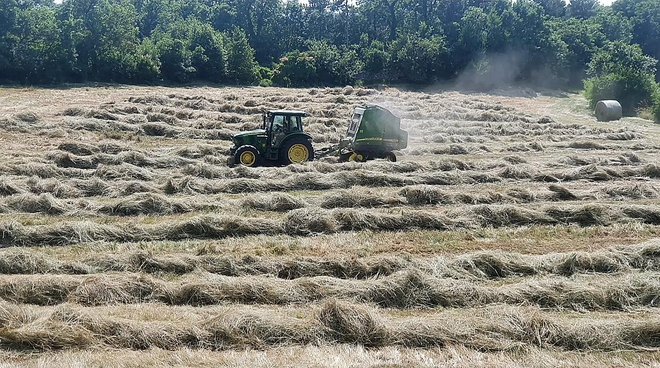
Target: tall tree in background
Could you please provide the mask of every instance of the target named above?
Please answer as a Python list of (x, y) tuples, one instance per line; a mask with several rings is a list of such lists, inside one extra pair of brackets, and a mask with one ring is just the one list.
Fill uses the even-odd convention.
[(312, 0), (305, 3), (277, 0), (65, 0), (59, 5), (50, 0), (4, 0), (0, 9), (0, 80), (27, 82), (69, 81), (172, 82), (207, 81), (217, 83), (282, 83), (288, 85), (373, 83), (427, 83), (466, 76), (466, 71), (482, 77), (506, 75), (504, 79), (490, 78), (498, 83), (556, 81), (565, 85), (577, 85), (592, 58), (610, 42), (637, 43), (645, 53), (660, 59), (660, 0), (617, 0), (611, 8), (599, 6), (596, 0), (529, 0)]
[(565, 16), (566, 12), (566, 4), (565, 0), (533, 0), (537, 3), (543, 8), (545, 14), (551, 17), (561, 18)]
[(47, 7), (40, 6), (18, 11), (15, 23), (15, 30), (9, 38), (12, 45), (12, 68), (22, 71), (26, 81), (35, 82), (50, 82), (57, 81), (62, 73), (62, 47), (60, 39), (60, 34), (55, 9)]
[(242, 30), (237, 28), (232, 31), (226, 41), (227, 57), (227, 76), (230, 81), (236, 83), (244, 83), (248, 84), (256, 82), (257, 77), (257, 64), (255, 60), (254, 51), (250, 46), (246, 34)]
[[(619, 12), (629, 18), (633, 26), (633, 42), (640, 45), (645, 53), (653, 57), (657, 60), (660, 60), (660, 1), (656, 0), (618, 0), (611, 6), (614, 10)], [(660, 68), (656, 68), (656, 79), (660, 81)]]
[(599, 8), (598, 0), (571, 0), (567, 7), (567, 12), (568, 16), (582, 19), (586, 19), (595, 16)]
[(12, 61), (11, 51), (12, 49), (11, 36), (14, 30), (18, 9), (18, 5), (16, 0), (5, 0), (0, 8), (0, 79), (8, 79), (15, 75), (12, 66)]

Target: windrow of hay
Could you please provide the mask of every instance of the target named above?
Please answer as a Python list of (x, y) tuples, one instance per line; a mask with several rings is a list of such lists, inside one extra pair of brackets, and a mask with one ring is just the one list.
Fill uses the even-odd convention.
[(626, 350), (641, 351), (658, 348), (657, 335), (660, 323), (654, 316), (637, 319), (602, 319), (591, 320), (585, 317), (571, 318), (549, 315), (536, 308), (509, 307), (496, 309), (470, 310), (465, 313), (441, 314), (437, 317), (387, 315), (366, 306), (331, 300), (319, 306), (303, 309), (292, 315), (291, 311), (226, 308), (211, 318), (195, 318), (187, 322), (141, 321), (116, 317), (106, 312), (92, 313), (73, 305), (65, 305), (50, 309), (43, 318), (38, 318), (32, 311), (25, 312), (6, 303), (0, 305), (5, 328), (0, 329), (0, 342), (5, 349), (45, 351), (55, 349), (76, 349), (92, 347), (122, 349), (162, 349), (201, 348), (218, 350), (223, 349), (261, 349), (280, 346), (319, 344), (348, 343), (371, 347), (400, 346), (423, 348), (456, 345), (484, 351), (518, 350), (529, 347), (556, 348), (564, 350)]
[(140, 274), (112, 273), (80, 276), (74, 275), (18, 275), (3, 277), (0, 281), (0, 298), (10, 302), (40, 305), (52, 305), (70, 302), (87, 306), (157, 302), (173, 305), (203, 306), (229, 303), (295, 305), (326, 300), (331, 298), (375, 304), (381, 307), (405, 309), (423, 307), (440, 307), (451, 308), (484, 306), (492, 304), (535, 305), (545, 308), (567, 309), (580, 311), (597, 310), (625, 310), (642, 307), (659, 307), (660, 278), (658, 273), (650, 271), (623, 275), (577, 275), (570, 279), (555, 275), (502, 284), (475, 281), (468, 279), (454, 280), (422, 273), (416, 270), (406, 270), (376, 279), (357, 280), (332, 278), (323, 276), (297, 278), (292, 280), (253, 276), (231, 277), (197, 273), (197, 277), (173, 281), (167, 281)]
[(269, 368), (275, 366), (303, 367), (320, 366), (354, 368), (369, 366), (397, 366), (431, 368), (444, 365), (450, 365), (455, 368), (472, 368), (476, 366), (495, 368), (544, 368), (550, 366), (557, 368), (637, 368), (650, 365), (659, 359), (660, 355), (657, 351), (640, 351), (633, 354), (615, 351), (601, 351), (586, 353), (582, 351), (568, 351), (527, 346), (521, 351), (485, 351), (468, 348), (462, 345), (449, 344), (445, 346), (429, 347), (423, 349), (401, 346), (386, 346), (375, 348), (354, 344), (274, 346), (263, 349), (213, 350), (186, 347), (172, 350), (159, 349), (139, 350), (96, 348), (85, 350), (74, 349), (42, 352), (38, 354), (7, 353), (9, 362), (18, 362), (26, 367), (36, 368), (46, 366), (53, 368), (63, 368), (72, 366), (91, 367), (111, 367), (134, 368), (175, 363), (184, 367), (221, 364), (230, 367)]
[[(654, 164), (631, 168), (590, 165), (561, 171), (532, 171), (516, 166), (507, 166), (501, 171), (459, 170), (446, 171), (441, 168), (417, 171), (416, 166), (398, 166), (389, 173), (376, 171), (376, 166), (345, 165), (344, 170), (326, 172), (323, 166), (310, 167), (304, 166), (281, 169), (262, 168), (258, 169), (247, 169), (242, 167), (231, 169), (223, 166), (204, 164), (189, 165), (191, 160), (173, 156), (151, 158), (133, 150), (115, 156), (100, 154), (89, 156), (76, 156), (66, 153), (56, 154), (56, 160), (60, 166), (33, 163), (8, 166), (4, 171), (18, 176), (37, 177), (45, 179), (58, 178), (61, 187), (63, 178), (80, 178), (75, 180), (102, 180), (111, 181), (134, 180), (147, 181), (164, 180), (161, 171), (153, 169), (183, 166), (182, 173), (194, 177), (168, 176), (168, 193), (184, 192), (190, 194), (198, 194), (259, 192), (311, 190), (346, 189), (356, 186), (365, 187), (402, 187), (422, 184), (440, 186), (467, 184), (508, 182), (519, 180), (529, 180), (535, 182), (564, 182), (585, 180), (596, 181), (622, 181), (629, 178), (656, 178), (660, 172)], [(0, 194), (7, 195), (22, 190), (6, 180), (0, 182)], [(482, 196), (474, 200), (456, 200), (465, 203), (491, 203), (499, 199)], [(57, 186), (53, 186), (51, 194), (58, 197)], [(559, 195), (554, 199), (567, 200), (567, 196)], [(39, 193), (49, 192), (49, 188), (42, 188)], [(79, 195), (71, 193), (62, 196), (75, 197)]]
[(5, 177), (0, 177), (0, 196), (8, 196), (16, 194), (22, 193), (23, 191), (19, 186)]
[(324, 258), (306, 257), (302, 258), (276, 257), (197, 255), (174, 254), (170, 255), (156, 255), (143, 251), (132, 252), (125, 254), (100, 254), (92, 258), (73, 261), (65, 261), (44, 255), (36, 250), (20, 248), (8, 249), (0, 254), (0, 274), (85, 274), (115, 271), (122, 272), (140, 272), (156, 274), (186, 274), (199, 270), (227, 276), (250, 276), (267, 275), (287, 279), (294, 279), (302, 277), (327, 276), (345, 279), (361, 279), (386, 276), (402, 270), (414, 270), (439, 277), (459, 279), (490, 279), (552, 274), (566, 276), (584, 273), (604, 273), (627, 272), (635, 270), (648, 271), (660, 271), (660, 245), (656, 241), (636, 246), (616, 247), (601, 251), (587, 252), (553, 253), (542, 255), (525, 255), (517, 253), (486, 251), (456, 256), (421, 258), (398, 256), (356, 258)]
[(150, 193), (140, 193), (129, 196), (114, 204), (100, 207), (98, 211), (103, 214), (124, 216), (145, 215), (152, 215), (156, 214), (161, 215), (181, 213), (192, 211), (190, 205), (180, 201), (173, 201), (164, 196)]
[[(326, 174), (306, 172), (290, 175), (285, 178), (278, 178), (282, 173), (272, 172), (268, 170), (250, 171), (248, 177), (227, 178), (236, 176), (236, 172), (226, 168), (216, 168), (212, 166), (197, 166), (184, 169), (185, 174), (211, 179), (216, 178), (221, 179), (202, 187), (205, 193), (235, 193), (268, 191), (325, 190), (338, 188), (347, 189), (354, 186), (373, 187), (397, 187), (420, 184), (435, 185), (449, 185), (487, 183), (518, 180), (522, 177), (535, 182), (563, 182), (584, 180), (597, 181), (610, 181), (634, 178), (655, 177), (657, 169), (652, 163), (641, 167), (631, 168), (612, 168), (593, 165), (556, 172), (532, 172), (513, 173), (510, 169), (498, 172), (478, 171), (474, 170), (445, 172), (441, 171), (424, 171), (402, 174), (382, 173), (361, 168), (349, 171), (330, 172)], [(265, 179), (266, 173), (276, 175)]]
[(283, 212), (301, 208), (306, 206), (306, 203), (301, 199), (297, 198), (285, 193), (273, 193), (275, 194), (257, 195), (252, 195), (242, 200), (241, 207), (245, 207), (260, 210)]
[[(449, 230), (481, 226), (502, 227), (537, 225), (562, 225), (575, 224), (581, 226), (610, 225), (616, 223), (628, 223), (632, 221), (649, 224), (660, 224), (660, 209), (653, 205), (641, 206), (607, 206), (589, 204), (566, 206), (552, 206), (533, 209), (510, 205), (482, 205), (443, 212), (430, 212), (415, 210), (408, 210), (396, 213), (390, 213), (351, 209), (324, 210), (313, 206), (289, 211), (281, 221), (256, 217), (226, 216), (201, 216), (179, 221), (163, 221), (155, 225), (132, 225), (121, 227), (90, 222), (67, 222), (50, 225), (24, 226), (16, 222), (0, 223), (0, 246), (64, 245), (96, 241), (120, 242), (131, 241), (200, 239), (261, 234), (275, 234), (306, 235), (358, 230), (395, 231), (422, 229)], [(148, 200), (129, 206), (119, 206), (119, 212), (149, 211), (160, 208)]]
[[(391, 207), (409, 204), (415, 205), (444, 204), (477, 204), (514, 203), (538, 201), (571, 200), (536, 187), (525, 189), (520, 187), (499, 191), (490, 189), (474, 190), (450, 190), (444, 186), (422, 185), (409, 185), (402, 187), (397, 194), (395, 188), (381, 188), (377, 190), (358, 186), (352, 187), (347, 184), (348, 190), (336, 190), (322, 196), (312, 196), (320, 200), (305, 201), (286, 193), (276, 193), (259, 196), (251, 194), (249, 200), (244, 201), (243, 205), (257, 209), (265, 209), (280, 206), (277, 212), (303, 207), (307, 202), (316, 203), (325, 208), (358, 207)], [(237, 193), (257, 191), (268, 191), (267, 181), (246, 178), (230, 180), (205, 180), (188, 176), (167, 179), (164, 184), (158, 185), (154, 182), (144, 182), (139, 180), (103, 179), (96, 177), (85, 179), (41, 179), (34, 177), (24, 180), (0, 181), (0, 197), (29, 192), (36, 194), (50, 194), (57, 198), (102, 197), (121, 197), (135, 193), (154, 193), (194, 195), (200, 194)], [(587, 190), (583, 190), (579, 197), (624, 199), (656, 198), (660, 192), (655, 186), (640, 182), (635, 184), (621, 184), (617, 186), (606, 184), (592, 186)], [(333, 182), (325, 182), (320, 179), (309, 179), (314, 180), (306, 183), (296, 183), (303, 191), (311, 182), (314, 187), (325, 187), (332, 190)], [(276, 190), (297, 189), (293, 187), (288, 188), (271, 183), (271, 189)], [(442, 181), (442, 177), (436, 177), (428, 181)], [(628, 191), (625, 187), (633, 187)], [(283, 202), (275, 206), (275, 202)], [(310, 193), (303, 196), (310, 197)]]
[(385, 207), (398, 206), (404, 204), (403, 198), (393, 194), (378, 192), (371, 190), (366, 190), (358, 188), (354, 188), (346, 190), (340, 190), (328, 195), (323, 196), (322, 202), (319, 204), (323, 208), (340, 208), (363, 207)]
[(23, 194), (21, 195), (8, 197), (4, 202), (5, 205), (16, 212), (39, 213), (44, 213), (52, 215), (56, 215), (64, 213), (67, 209), (67, 205), (62, 203), (49, 194), (31, 195), (33, 194)]

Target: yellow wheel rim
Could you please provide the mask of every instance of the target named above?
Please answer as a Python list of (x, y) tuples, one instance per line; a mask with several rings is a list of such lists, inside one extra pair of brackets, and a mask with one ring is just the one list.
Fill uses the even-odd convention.
[(290, 162), (295, 163), (301, 163), (305, 162), (309, 160), (309, 151), (307, 147), (303, 144), (295, 144), (290, 147), (288, 151), (288, 155)]
[(353, 152), (349, 158), (349, 161), (354, 162), (362, 162), (364, 161), (364, 157), (360, 154), (358, 154), (354, 152), (354, 154)]
[(242, 165), (248, 166), (252, 166), (254, 165), (256, 161), (256, 157), (254, 153), (249, 151), (247, 151), (240, 154), (239, 160)]

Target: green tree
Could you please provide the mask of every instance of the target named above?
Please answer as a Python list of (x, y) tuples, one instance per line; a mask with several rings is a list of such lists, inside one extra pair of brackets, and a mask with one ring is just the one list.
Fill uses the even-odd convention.
[(656, 90), (656, 91), (653, 97), (653, 107), (652, 111), (656, 122), (660, 123), (660, 85)]
[(518, 0), (511, 8), (502, 14), (502, 27), (507, 44), (508, 52), (512, 52), (520, 56), (515, 61), (517, 65), (511, 66), (521, 70), (518, 78), (529, 79), (545, 66), (557, 64), (555, 49), (557, 45), (557, 38), (553, 38), (548, 24), (544, 21), (543, 10), (538, 4), (529, 0)]
[(655, 119), (655, 123), (660, 123), (660, 84), (657, 89), (656, 87), (655, 93), (653, 96), (653, 116)]
[[(612, 4), (612, 8), (629, 18), (633, 26), (633, 42), (640, 45), (646, 54), (650, 55), (657, 60), (660, 60), (660, 22), (660, 1), (654, 0), (617, 0)], [(660, 68), (657, 68), (656, 77), (660, 82)]]
[(287, 87), (296, 86), (307, 86), (315, 84), (317, 80), (315, 61), (313, 57), (306, 53), (302, 53), (298, 51), (293, 51), (281, 58), (279, 63), (275, 67), (273, 73), (273, 82), (278, 85)]
[(598, 26), (600, 31), (608, 41), (620, 41), (626, 43), (631, 43), (633, 38), (633, 28), (632, 23), (630, 20), (619, 13), (612, 10), (611, 7), (601, 7), (595, 17), (589, 20), (594, 24)]
[(194, 20), (174, 22), (168, 30), (160, 30), (154, 33), (153, 37), (160, 56), (161, 70), (164, 78), (177, 82), (183, 82), (191, 80), (204, 80), (214, 82), (220, 82), (225, 80), (227, 76), (227, 59), (223, 42), (223, 37), (221, 33), (213, 29), (209, 24)]
[(173, 38), (167, 35), (157, 37), (156, 48), (158, 51), (161, 75), (165, 79), (176, 82), (188, 82), (192, 77), (196, 70), (192, 67), (191, 54), (187, 48), (185, 42), (179, 39)]
[(465, 14), (457, 26), (459, 29), (458, 41), (451, 51), (454, 57), (451, 58), (454, 70), (460, 70), (466, 67), (471, 61), (484, 57), (488, 39), (488, 15), (482, 8), (472, 7)]
[(62, 6), (59, 15), (63, 30), (63, 43), (66, 49), (65, 53), (75, 58), (75, 64), (71, 65), (71, 73), (76, 75), (82, 79), (125, 80), (130, 79), (132, 58), (140, 44), (137, 25), (137, 15), (134, 5), (128, 0), (67, 0)]
[(567, 14), (571, 17), (577, 18), (584, 19), (590, 18), (595, 16), (600, 6), (599, 5), (598, 0), (571, 0), (567, 8)]
[(592, 107), (601, 99), (617, 99), (621, 104), (625, 115), (633, 115), (638, 107), (650, 105), (652, 97), (658, 87), (654, 80), (656, 60), (644, 54), (639, 46), (626, 44), (621, 42), (613, 42), (600, 49), (594, 56), (589, 65), (588, 74), (591, 78), (585, 82), (585, 94)]
[(556, 53), (564, 53), (557, 58), (562, 64), (559, 73), (569, 84), (574, 85), (581, 84), (586, 72), (588, 65), (594, 54), (605, 42), (605, 36), (601, 33), (599, 25), (591, 22), (574, 18), (570, 18), (563, 20), (555, 20), (549, 23), (553, 33), (565, 47), (557, 46), (554, 49)]
[(537, 3), (543, 8), (545, 14), (551, 17), (562, 18), (566, 13), (566, 2), (563, 0), (533, 0)]
[(361, 60), (363, 60), (364, 66), (363, 70), (365, 79), (369, 81), (378, 81), (382, 82), (387, 79), (386, 70), (387, 63), (390, 57), (387, 48), (383, 42), (376, 40), (369, 45), (362, 48)]
[(56, 81), (61, 77), (62, 55), (62, 48), (60, 40), (60, 34), (55, 9), (41, 6), (19, 11), (16, 20), (16, 27), (14, 33), (9, 37), (13, 41), (12, 58), (13, 67), (23, 75), (26, 81), (35, 82), (51, 82)]
[(422, 38), (417, 35), (400, 35), (392, 44), (389, 52), (391, 57), (388, 63), (389, 76), (395, 80), (416, 83), (430, 83), (442, 77), (447, 77), (447, 62), (446, 58), (447, 52), (444, 39), (438, 36), (428, 38)]
[(15, 75), (13, 71), (11, 51), (12, 49), (11, 35), (14, 30), (17, 13), (19, 9), (16, 0), (5, 0), (0, 8), (0, 80), (5, 79), (9, 79)]
[(131, 80), (139, 83), (146, 82), (152, 82), (157, 80), (161, 77), (160, 70), (161, 66), (158, 49), (151, 39), (145, 38), (140, 45), (133, 56), (130, 69), (132, 71), (130, 77)]
[(257, 70), (258, 65), (255, 60), (254, 51), (249, 44), (246, 34), (242, 30), (237, 28), (232, 31), (227, 38), (226, 44), (227, 52), (227, 72), (229, 80), (235, 83), (245, 83), (252, 84), (258, 79)]

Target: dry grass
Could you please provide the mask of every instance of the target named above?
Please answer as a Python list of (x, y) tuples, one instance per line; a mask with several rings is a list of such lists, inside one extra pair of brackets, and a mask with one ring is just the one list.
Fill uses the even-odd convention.
[[(657, 127), (634, 119), (601, 124), (574, 107), (586, 105), (580, 97), (514, 97), (446, 92), (425, 93), (391, 89), (172, 88), (116, 86), (104, 88), (4, 90), (0, 94), (0, 152), (0, 248), (0, 279), (0, 366), (188, 366), (192, 365), (265, 366), (625, 366), (657, 365), (658, 334), (659, 256), (660, 193), (659, 134)], [(306, 127), (318, 147), (338, 141), (354, 106), (377, 102), (398, 114), (409, 135), (409, 148), (398, 153), (399, 162), (337, 163), (334, 158), (286, 167), (226, 168), (231, 134), (258, 127), (263, 109), (293, 109), (311, 112)]]
[(158, 275), (191, 273), (199, 270), (227, 276), (253, 276), (266, 275), (286, 279), (293, 279), (304, 277), (327, 276), (344, 279), (362, 279), (387, 276), (402, 270), (414, 270), (440, 277), (459, 279), (490, 279), (539, 275), (555, 275), (570, 276), (581, 273), (605, 273), (628, 272), (635, 270), (660, 271), (657, 259), (660, 249), (656, 241), (636, 246), (617, 247), (589, 252), (550, 253), (542, 255), (531, 255), (509, 252), (486, 251), (438, 257), (386, 256), (363, 257), (358, 259), (344, 256), (309, 257), (264, 257), (209, 254), (190, 255), (184, 254), (169, 254), (161, 255), (144, 251), (131, 251), (118, 254), (104, 252), (89, 258), (81, 258), (71, 261), (48, 255), (33, 249), (13, 249), (6, 251), (0, 262), (0, 274), (92, 274), (116, 271), (148, 273)]
[(4, 300), (16, 303), (43, 305), (55, 305), (69, 302), (86, 306), (159, 302), (171, 305), (190, 305), (194, 306), (232, 303), (255, 304), (297, 305), (336, 298), (342, 300), (373, 304), (387, 308), (443, 307), (447, 308), (474, 307), (496, 304), (526, 305), (582, 311), (605, 310), (630, 310), (634, 308), (660, 306), (657, 296), (660, 292), (660, 283), (657, 272), (649, 271), (633, 275), (576, 275), (569, 264), (555, 271), (560, 274), (575, 274), (569, 282), (561, 276), (544, 276), (518, 282), (512, 281), (506, 284), (477, 282), (467, 279), (454, 280), (414, 270), (401, 271), (381, 278), (362, 280), (353, 280), (330, 278), (323, 276), (303, 277), (292, 280), (247, 276), (227, 277), (201, 273), (191, 274), (182, 281), (170, 282), (143, 275), (122, 273), (85, 276), (63, 276), (18, 275), (5, 278), (0, 284), (0, 296)]
[[(523, 307), (506, 307), (478, 309), (467, 309), (461, 312), (441, 312), (434, 316), (424, 316), (424, 323), (420, 325), (420, 317), (403, 317), (380, 312), (368, 307), (342, 302), (328, 301), (319, 306), (290, 310), (224, 307), (209, 315), (193, 313), (181, 308), (175, 315), (180, 321), (159, 318), (149, 321), (115, 317), (105, 309), (98, 309), (92, 314), (73, 304), (39, 310), (46, 318), (39, 318), (37, 313), (31, 310), (22, 310), (11, 304), (4, 303), (2, 317), (5, 328), (0, 333), (4, 346), (11, 350), (27, 349), (39, 351), (76, 347), (101, 347), (125, 349), (143, 349), (156, 348), (170, 350), (185, 348), (203, 348), (216, 350), (277, 347), (310, 344), (349, 343), (372, 347), (396, 346), (426, 348), (458, 346), (484, 351), (519, 351), (526, 348), (540, 348), (579, 351), (586, 349), (597, 351), (635, 350), (640, 351), (657, 348), (658, 317), (650, 314), (634, 319), (609, 315), (592, 319), (572, 315), (564, 317), (543, 312), (537, 308)], [(145, 305), (140, 315), (157, 312), (159, 308)]]
[(180, 349), (172, 351), (159, 349), (151, 349), (147, 351), (93, 349), (80, 351), (70, 350), (33, 355), (19, 356), (5, 353), (7, 364), (31, 367), (64, 367), (77, 366), (100, 367), (139, 367), (164, 365), (172, 367), (217, 367), (218, 362), (227, 367), (270, 367), (274, 365), (280, 367), (320, 366), (337, 368), (374, 366), (423, 367), (449, 366), (462, 368), (479, 366), (516, 368), (529, 367), (615, 367), (619, 368), (638, 367), (654, 367), (660, 357), (654, 352), (621, 353), (613, 352), (595, 352), (591, 353), (554, 351), (540, 348), (530, 348), (515, 354), (504, 352), (481, 352), (459, 346), (452, 345), (440, 348), (419, 349), (392, 346), (376, 349), (349, 344), (319, 346), (314, 345), (272, 348), (265, 350), (238, 350), (214, 351), (203, 349)]

